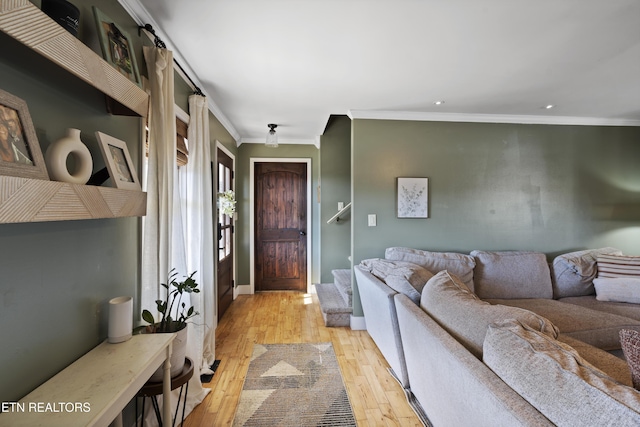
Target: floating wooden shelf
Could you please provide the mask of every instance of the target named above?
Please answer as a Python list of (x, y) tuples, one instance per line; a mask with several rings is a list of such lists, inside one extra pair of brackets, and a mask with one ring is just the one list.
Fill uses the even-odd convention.
[(147, 196), (146, 192), (115, 189), (115, 188), (81, 185), (51, 181), (5, 176), (0, 176), (0, 223), (15, 223), (91, 219), (142, 216), (146, 215), (146, 204)]
[(7, 34), (69, 72), (102, 92), (110, 99), (116, 102), (111, 106), (111, 110), (120, 114), (135, 114), (143, 117), (147, 115), (149, 98), (147, 93), (119, 72), (102, 58), (46, 15), (28, 0), (0, 0), (0, 30)]
[[(0, 30), (24, 45), (32, 49), (66, 71), (99, 90), (107, 96), (110, 111), (118, 114), (147, 116), (149, 95), (114, 68), (101, 57), (51, 19), (28, 0), (0, 0)], [(91, 186), (8, 176), (0, 176), (0, 223), (16, 223), (145, 216), (147, 194), (140, 191), (129, 191), (106, 187)]]

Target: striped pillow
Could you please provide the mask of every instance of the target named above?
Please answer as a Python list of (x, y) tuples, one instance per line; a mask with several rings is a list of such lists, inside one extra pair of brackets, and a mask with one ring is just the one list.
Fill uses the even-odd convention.
[(624, 256), (599, 254), (597, 258), (598, 278), (640, 278), (640, 256)]

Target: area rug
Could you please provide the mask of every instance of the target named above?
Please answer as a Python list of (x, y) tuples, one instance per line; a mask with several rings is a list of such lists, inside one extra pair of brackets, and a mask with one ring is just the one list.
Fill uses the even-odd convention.
[(355, 418), (344, 385), (337, 360), (331, 343), (302, 344), (255, 344), (234, 421), (233, 426), (297, 426), (356, 426)]

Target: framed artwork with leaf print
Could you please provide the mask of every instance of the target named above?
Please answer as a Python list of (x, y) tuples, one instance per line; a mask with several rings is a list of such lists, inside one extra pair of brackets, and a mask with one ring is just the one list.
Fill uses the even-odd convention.
[(397, 180), (397, 218), (429, 218), (428, 199), (428, 178), (419, 178), (399, 177)]

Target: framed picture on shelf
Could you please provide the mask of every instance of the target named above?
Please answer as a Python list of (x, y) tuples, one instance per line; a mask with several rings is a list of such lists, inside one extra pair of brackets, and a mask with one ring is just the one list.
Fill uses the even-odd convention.
[(27, 178), (49, 180), (48, 173), (28, 108), (25, 101), (7, 92), (0, 90), (0, 175), (6, 175)]
[(141, 81), (133, 49), (133, 44), (129, 35), (123, 31), (107, 16), (94, 6), (93, 7), (94, 15), (96, 22), (98, 34), (103, 54), (103, 58), (122, 74), (141, 87)]
[(108, 171), (114, 186), (119, 189), (132, 190), (141, 191), (141, 187), (134, 167), (125, 142), (108, 135), (101, 132), (97, 131), (96, 136)]
[(399, 177), (397, 180), (397, 218), (428, 218), (428, 178), (409, 178)]

